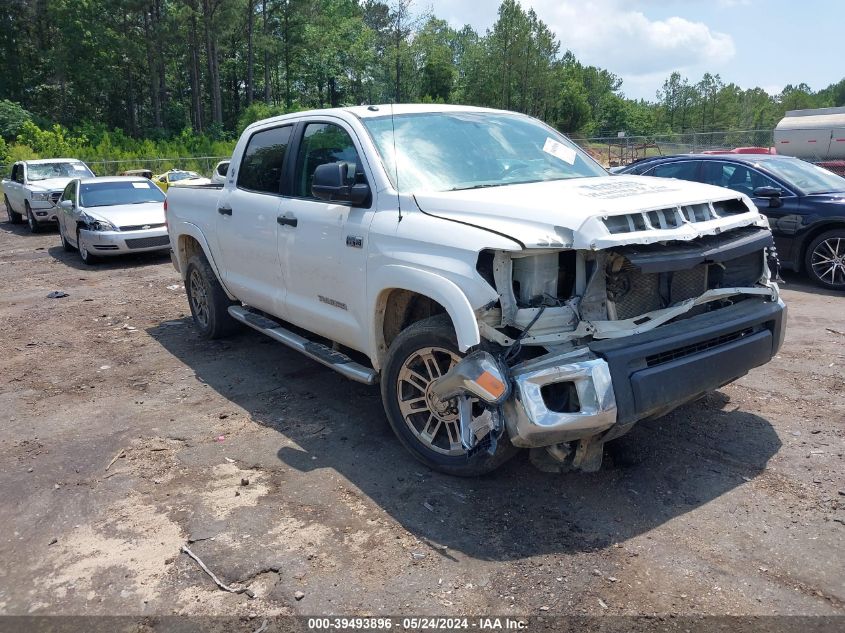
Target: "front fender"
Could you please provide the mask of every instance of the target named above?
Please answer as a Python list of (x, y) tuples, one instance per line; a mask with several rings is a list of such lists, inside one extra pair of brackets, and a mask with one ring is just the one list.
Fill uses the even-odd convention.
[[(439, 303), (447, 312), (454, 326), (459, 349), (465, 351), (481, 342), (479, 330), (474, 311), (464, 292), (452, 281), (435, 273), (403, 265), (387, 265), (372, 271), (368, 280), (368, 298), (369, 314), (377, 315), (385, 293), (395, 289), (405, 290), (421, 294)], [(377, 350), (376, 356), (380, 359), (386, 351), (385, 345), (380, 331), (382, 319), (374, 317), (370, 335), (370, 349)]]
[[(202, 231), (197, 225), (183, 221), (179, 223), (178, 231), (170, 231), (171, 248), (177, 260), (180, 273), (184, 282), (188, 256), (182, 237), (191, 237), (199, 244), (208, 262), (221, 285), (229, 298), (236, 301), (236, 297), (230, 292), (226, 286), (225, 280), (215, 261), (210, 247)], [(174, 234), (176, 239), (174, 244)]]

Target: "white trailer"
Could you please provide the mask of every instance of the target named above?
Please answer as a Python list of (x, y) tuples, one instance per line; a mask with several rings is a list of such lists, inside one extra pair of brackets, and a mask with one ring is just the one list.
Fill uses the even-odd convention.
[(797, 157), (813, 162), (845, 160), (845, 107), (788, 111), (783, 119), (779, 122), (774, 131), (774, 146), (779, 154)]

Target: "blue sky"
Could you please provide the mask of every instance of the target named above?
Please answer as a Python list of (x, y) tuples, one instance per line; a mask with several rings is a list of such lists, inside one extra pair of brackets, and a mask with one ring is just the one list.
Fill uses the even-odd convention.
[[(845, 0), (519, 0), (525, 9), (532, 7), (538, 15), (557, 35), (563, 50), (570, 48), (583, 63), (607, 68), (623, 79), (623, 92), (629, 97), (653, 100), (664, 79), (675, 69), (695, 82), (707, 71), (720, 74), (725, 83), (733, 82), (744, 88), (761, 87), (772, 93), (779, 93), (785, 85), (804, 82), (816, 91), (845, 77), (845, 64), (841, 60), (842, 26), (845, 22)], [(458, 27), (468, 23), (482, 33), (494, 23), (501, 0), (416, 0), (414, 7), (417, 11), (430, 7), (434, 14)]]

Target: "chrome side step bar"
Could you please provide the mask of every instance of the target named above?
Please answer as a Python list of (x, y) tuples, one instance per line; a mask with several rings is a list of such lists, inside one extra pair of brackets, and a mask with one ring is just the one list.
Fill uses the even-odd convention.
[(228, 308), (230, 315), (237, 320), (281, 343), (330, 368), (350, 379), (362, 383), (370, 385), (378, 383), (378, 375), (375, 370), (355, 362), (351, 358), (340, 352), (336, 351), (321, 343), (309, 340), (286, 329), (278, 322), (259, 312), (244, 306), (235, 305)]

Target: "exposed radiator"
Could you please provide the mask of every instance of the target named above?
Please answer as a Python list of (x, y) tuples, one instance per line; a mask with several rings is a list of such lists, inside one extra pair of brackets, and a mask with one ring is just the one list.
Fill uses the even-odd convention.
[(667, 307), (681, 301), (699, 296), (707, 289), (707, 265), (700, 265), (688, 270), (663, 273), (643, 273), (637, 268), (627, 263), (619, 271), (608, 275), (607, 282), (607, 292), (611, 310), (615, 309), (615, 318), (619, 320), (628, 319), (641, 315), (647, 312)]

